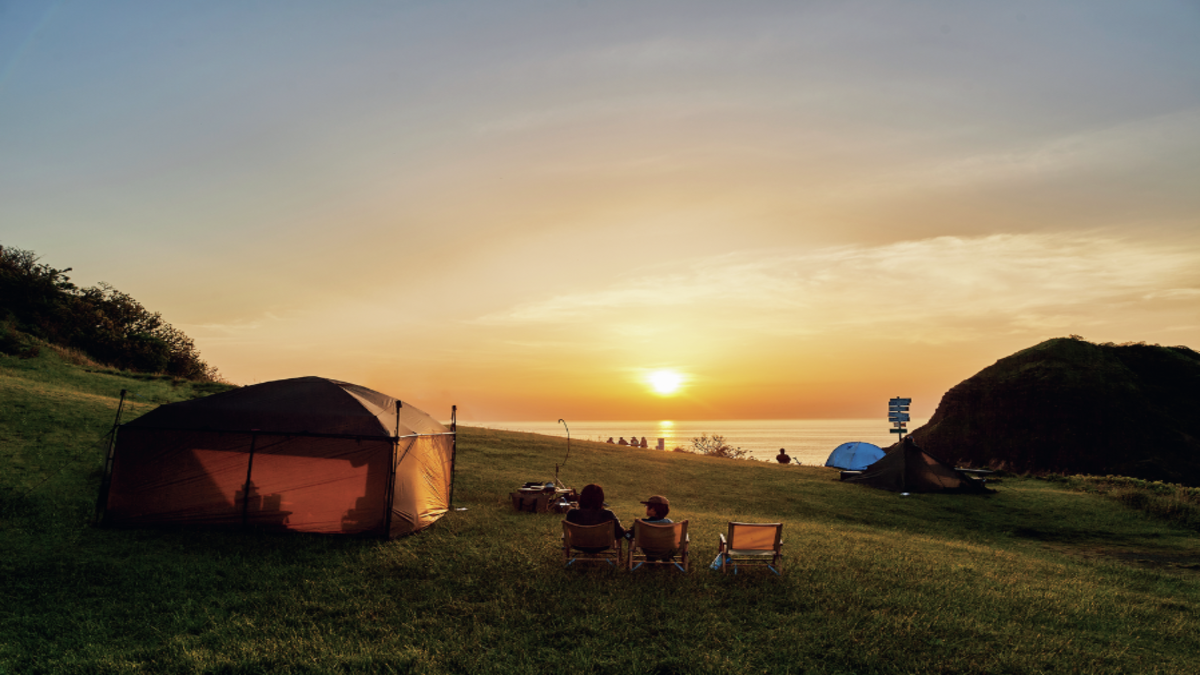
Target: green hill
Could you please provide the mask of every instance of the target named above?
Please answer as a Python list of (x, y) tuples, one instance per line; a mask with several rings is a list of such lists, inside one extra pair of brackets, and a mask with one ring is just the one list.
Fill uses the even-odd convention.
[[(836, 470), (749, 462), (575, 442), (560, 475), (572, 486), (601, 482), (613, 509), (627, 521), (642, 512), (638, 501), (655, 492), (671, 497), (673, 518), (690, 520), (694, 563), (690, 574), (562, 569), (558, 517), (512, 512), (507, 492), (527, 480), (550, 478), (566, 452), (563, 439), (465, 428), (460, 435), (454, 511), (423, 533), (389, 542), (339, 537), (183, 530), (115, 530), (90, 527), (107, 432), (122, 388), (132, 391), (126, 419), (162, 403), (205, 393), (194, 385), (69, 365), (49, 349), (34, 359), (0, 358), (0, 673), (503, 673), (557, 670), (603, 673), (1028, 673), (1195, 672), (1200, 642), (1200, 537), (1177, 519), (1152, 517), (1138, 507), (1154, 496), (1124, 501), (1072, 488), (1072, 482), (1004, 478), (989, 497), (899, 495), (838, 482)], [(731, 520), (784, 521), (786, 565), (782, 578), (763, 571), (725, 577), (707, 569), (720, 531)]]
[(1200, 486), (1200, 354), (1188, 348), (1137, 344), (1094, 344), (1073, 337), (1049, 340), (1000, 360), (946, 392), (929, 422), (911, 435), (922, 448), (947, 461), (1019, 471), (1128, 476)]

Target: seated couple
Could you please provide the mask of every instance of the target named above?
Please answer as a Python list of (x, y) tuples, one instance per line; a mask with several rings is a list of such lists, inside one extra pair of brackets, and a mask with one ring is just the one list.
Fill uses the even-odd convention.
[[(633, 530), (623, 528), (617, 516), (604, 506), (604, 492), (602, 487), (597, 484), (589, 484), (581, 491), (578, 502), (578, 507), (568, 511), (565, 518), (568, 522), (581, 525), (595, 525), (612, 521), (614, 529), (614, 536), (618, 539), (633, 539)], [(651, 524), (669, 524), (674, 522), (667, 517), (670, 509), (669, 502), (664, 496), (655, 495), (640, 503), (646, 505), (646, 515), (641, 521)], [(586, 551), (594, 553), (599, 551)]]

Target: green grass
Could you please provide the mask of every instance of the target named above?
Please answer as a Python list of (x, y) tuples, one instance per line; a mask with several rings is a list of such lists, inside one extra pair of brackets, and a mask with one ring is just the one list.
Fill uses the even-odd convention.
[[(422, 533), (395, 541), (243, 532), (96, 529), (88, 524), (97, 491), (103, 444), (122, 387), (135, 393), (126, 420), (161, 403), (198, 394), (187, 384), (86, 371), (45, 353), (36, 359), (0, 359), (0, 673), (465, 673), (563, 672), (630, 673), (1195, 673), (1200, 667), (1200, 538), (1166, 514), (1140, 510), (1135, 500), (1073, 489), (1068, 483), (1006, 477), (992, 496), (902, 496), (838, 482), (836, 471), (575, 443), (560, 476), (572, 486), (601, 482), (613, 509), (627, 522), (643, 511), (638, 501), (655, 492), (671, 497), (673, 519), (690, 519), (693, 562), (691, 573), (562, 569), (558, 516), (513, 513), (507, 493), (523, 481), (550, 479), (566, 448), (560, 438), (465, 428), (460, 434), (455, 506), (464, 507)], [(731, 519), (785, 522), (785, 575), (759, 571), (726, 577), (709, 570), (718, 534)]]

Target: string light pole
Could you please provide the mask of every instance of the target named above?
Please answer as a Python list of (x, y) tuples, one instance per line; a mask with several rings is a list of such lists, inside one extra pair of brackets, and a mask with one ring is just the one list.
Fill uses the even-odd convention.
[(567, 436), (567, 452), (561, 465), (556, 464), (555, 477), (555, 483), (556, 487), (565, 489), (566, 487), (559, 479), (559, 470), (560, 466), (564, 466), (569, 458), (570, 446), (570, 434), (568, 424), (561, 418), (557, 421), (562, 424), (566, 430)]

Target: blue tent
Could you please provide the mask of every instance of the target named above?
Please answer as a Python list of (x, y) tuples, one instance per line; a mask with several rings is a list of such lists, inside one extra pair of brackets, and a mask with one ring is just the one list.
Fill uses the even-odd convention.
[(840, 445), (834, 450), (826, 461), (825, 466), (834, 467), (847, 470), (861, 471), (886, 455), (880, 447), (870, 443), (862, 442), (848, 442)]

